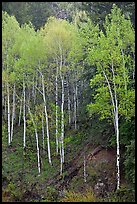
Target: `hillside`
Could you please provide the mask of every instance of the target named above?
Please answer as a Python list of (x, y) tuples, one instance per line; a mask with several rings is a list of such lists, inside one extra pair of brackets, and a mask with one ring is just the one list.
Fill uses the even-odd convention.
[(135, 41), (134, 14), (135, 6), (133, 2), (41, 2), (3, 2), (2, 21), (2, 201), (9, 202), (51, 202), (74, 202), (78, 201), (83, 202), (128, 202), (135, 202)]
[[(41, 202), (48, 202), (55, 201), (61, 202), (64, 198), (66, 202), (68, 198), (70, 201), (77, 199), (84, 199), (84, 194), (89, 194), (89, 199), (95, 199), (95, 201), (99, 201), (99, 199), (106, 199), (115, 191), (116, 187), (116, 148), (108, 147), (101, 145), (93, 145), (92, 140), (92, 134), (88, 139), (82, 142), (82, 138), (79, 136), (76, 141), (74, 140), (69, 143), (65, 153), (66, 155), (66, 161), (63, 167), (63, 174), (64, 175), (60, 176), (59, 167), (60, 167), (59, 160), (59, 156), (52, 155), (53, 164), (51, 167), (48, 163), (47, 153), (45, 153), (45, 157), (43, 160), (41, 168), (43, 171), (39, 177), (37, 170), (35, 159), (35, 152), (33, 152), (33, 148), (31, 147), (26, 150), (26, 153), (23, 157), (23, 150), (21, 146), (22, 141), (22, 137), (20, 137), (21, 132), (18, 132), (18, 128), (17, 126), (14, 142), (11, 147), (7, 147), (6, 140), (3, 143), (3, 169), (2, 167), (3, 175), (2, 179), (3, 191), (2, 198), (3, 202), (19, 201), (32, 202), (40, 201)], [(123, 189), (128, 185), (124, 176), (124, 172), (121, 168), (122, 172), (121, 184), (123, 187), (121, 194), (126, 201), (131, 199), (132, 193), (128, 198), (126, 195), (126, 191)], [(86, 183), (84, 176), (84, 155), (85, 157)], [(75, 131), (73, 137), (78, 137)], [(94, 194), (93, 198), (90, 196), (93, 192)], [(77, 193), (80, 196), (77, 198)]]

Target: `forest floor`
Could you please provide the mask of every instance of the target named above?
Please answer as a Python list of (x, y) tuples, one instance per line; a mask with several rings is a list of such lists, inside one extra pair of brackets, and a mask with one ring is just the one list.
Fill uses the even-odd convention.
[[(3, 154), (2, 187), (2, 202), (22, 201), (27, 202), (31, 201), (35, 202), (39, 201), (42, 202), (57, 201), (62, 202), (62, 200), (67, 194), (69, 192), (81, 193), (82, 194), (89, 190), (92, 191), (97, 198), (103, 198), (108, 197), (110, 193), (114, 191), (116, 187), (116, 150), (112, 148), (106, 148), (100, 145), (93, 145), (89, 139), (83, 143), (80, 140), (75, 143), (70, 142), (65, 149), (65, 162), (63, 166), (63, 174), (64, 175), (60, 176), (60, 160), (58, 155), (52, 155), (52, 161), (53, 165), (51, 167), (48, 163), (48, 160), (44, 158), (41, 167), (41, 174), (42, 175), (38, 176), (37, 171), (37, 163), (35, 158), (36, 154), (28, 149), (28, 154), (22, 159), (22, 148), (16, 140), (20, 141), (19, 140), (19, 134), (18, 132), (11, 147), (7, 147), (5, 139), (3, 142)], [(84, 176), (84, 157), (85, 159), (85, 164), (86, 182)], [(122, 179), (123, 186), (125, 182), (124, 176)], [(31, 152), (32, 156), (29, 156)]]

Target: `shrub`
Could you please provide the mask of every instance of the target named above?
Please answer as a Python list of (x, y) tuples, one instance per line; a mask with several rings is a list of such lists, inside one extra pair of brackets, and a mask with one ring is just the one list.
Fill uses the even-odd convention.
[(133, 187), (135, 183), (135, 142), (133, 139), (130, 144), (130, 145), (125, 146), (127, 147), (124, 164), (125, 166), (126, 179), (132, 184)]
[(116, 190), (116, 192), (111, 193), (108, 198), (102, 199), (102, 201), (109, 202), (135, 202), (135, 195), (133, 190), (131, 189), (129, 189), (124, 186), (123, 186), (118, 190)]

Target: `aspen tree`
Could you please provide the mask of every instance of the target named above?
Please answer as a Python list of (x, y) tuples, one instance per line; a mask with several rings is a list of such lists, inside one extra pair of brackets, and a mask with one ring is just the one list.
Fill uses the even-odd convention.
[[(131, 56), (133, 51), (134, 43), (134, 31), (131, 24), (129, 20), (125, 19), (124, 15), (121, 14), (121, 10), (114, 5), (112, 9), (111, 14), (106, 17), (106, 21), (104, 25), (105, 32), (104, 34), (101, 30), (99, 35), (96, 40), (95, 37), (93, 41), (92, 47), (89, 48), (89, 54), (88, 59), (91, 63), (96, 65), (97, 69), (96, 75), (91, 79), (90, 84), (92, 88), (96, 86), (96, 92), (94, 95), (94, 102), (88, 106), (91, 114), (99, 113), (101, 121), (106, 118), (111, 122), (113, 122), (115, 130), (116, 136), (116, 170), (117, 189), (121, 188), (120, 187), (120, 156), (119, 119), (120, 116), (125, 116), (127, 119), (131, 117), (131, 111), (133, 114), (134, 103), (131, 102), (129, 110), (127, 101), (129, 100), (133, 101), (134, 94), (134, 90), (130, 88), (127, 89), (129, 81), (129, 61), (127, 60), (125, 65), (125, 60)], [(124, 50), (130, 43), (130, 50), (128, 56), (123, 56), (123, 51), (120, 50), (122, 46)], [(98, 44), (95, 43), (98, 41)], [(130, 99), (126, 98), (129, 97)], [(130, 30), (130, 32), (127, 31)]]

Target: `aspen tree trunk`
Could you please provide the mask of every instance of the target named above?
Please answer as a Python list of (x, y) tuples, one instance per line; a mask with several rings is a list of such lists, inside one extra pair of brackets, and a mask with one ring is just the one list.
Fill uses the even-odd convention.
[(78, 109), (79, 102), (78, 99), (78, 86), (76, 81), (76, 99), (77, 111)]
[(22, 107), (22, 100), (23, 102), (22, 98), (24, 93), (23, 91), (22, 94), (20, 101), (20, 106), (19, 119), (18, 126), (20, 126), (21, 119)]
[(2, 85), (2, 105), (6, 104), (5, 103), (4, 90), (4, 85)]
[(68, 109), (69, 123), (70, 126), (71, 122), (71, 111), (70, 113), (71, 109), (71, 103), (70, 98), (69, 87), (69, 83), (67, 82), (68, 96)]
[(46, 104), (45, 89), (44, 82), (44, 78), (42, 74), (41, 72), (42, 81), (43, 95), (44, 106), (46, 121), (47, 134), (47, 138), (48, 152), (48, 156), (49, 162), (51, 165), (51, 159), (50, 148), (49, 133), (49, 132), (48, 117)]
[(85, 153), (84, 155), (84, 182), (86, 182), (86, 175), (87, 177), (86, 172), (86, 164)]
[(5, 107), (5, 113), (4, 111), (5, 116), (5, 120), (7, 117), (7, 109), (6, 105), (7, 107), (6, 100), (6, 95), (5, 97), (5, 105), (4, 103)]
[[(36, 89), (34, 85), (34, 106), (36, 102)], [(37, 77), (36, 79), (36, 88), (37, 86)]]
[(76, 91), (74, 86), (74, 119), (75, 129), (77, 129), (77, 125), (76, 116)]
[(127, 96), (127, 86), (126, 77), (125, 68), (125, 64), (124, 53), (122, 49), (121, 49), (123, 61), (123, 75), (125, 87), (125, 93)]
[(31, 112), (29, 107), (28, 105), (29, 114), (30, 112), (31, 120), (32, 120), (35, 131), (36, 142), (37, 146), (37, 156), (38, 168), (38, 172), (40, 175), (40, 155), (39, 151), (40, 153), (39, 148), (38, 135), (36, 125), (35, 123)]
[[(4, 85), (2, 85), (2, 119), (4, 117), (5, 119), (5, 108), (4, 105), (5, 107), (5, 102), (4, 89)], [(3, 109), (3, 107), (4, 107), (4, 108)]]
[(35, 88), (34, 81), (34, 77), (33, 75), (33, 79), (32, 92), (32, 96), (34, 99), (34, 86)]
[[(125, 95), (127, 99), (127, 84), (126, 77), (125, 68), (125, 64), (124, 53), (121, 47), (122, 56), (123, 60), (123, 75), (125, 88)], [(125, 106), (126, 116), (127, 114), (126, 101), (125, 103)]]
[(109, 91), (111, 97), (111, 101), (113, 106), (113, 120), (115, 131), (116, 133), (116, 129), (115, 116), (115, 112), (116, 112), (115, 108), (115, 104), (113, 95), (111, 87), (108, 79), (103, 69), (103, 73), (108, 85)]
[(15, 84), (14, 82), (13, 96), (13, 106), (12, 115), (12, 119), (11, 132), (11, 141), (12, 143), (13, 133), (13, 129), (15, 116), (15, 97), (16, 93)]
[(45, 136), (44, 127), (44, 120), (43, 111), (42, 114), (42, 139), (43, 149), (43, 153), (45, 149), (45, 144), (44, 139), (45, 141), (45, 137), (44, 134)]
[(117, 189), (121, 188), (120, 187), (120, 167), (119, 163), (120, 159), (120, 155), (119, 140), (119, 128), (118, 117), (118, 113), (117, 100), (116, 101), (116, 112), (115, 116), (116, 128), (116, 132), (117, 136), (116, 134), (117, 140)]
[(11, 143), (11, 138), (10, 125), (10, 100), (9, 96), (10, 98), (9, 89), (9, 84), (7, 81), (7, 101), (8, 105), (7, 103), (8, 107), (8, 113), (7, 111), (8, 115), (8, 145), (12, 144)]
[(61, 138), (59, 139), (60, 149), (60, 175), (62, 175), (63, 169), (63, 160), (62, 147)]
[[(64, 79), (62, 75), (63, 60), (63, 57), (61, 53), (60, 69), (61, 86), (62, 91), (61, 92), (61, 102), (62, 100), (61, 105), (61, 138), (60, 136), (61, 140), (60, 138), (61, 142), (60, 140), (61, 144), (61, 150), (62, 148), (61, 153), (62, 154), (61, 157), (63, 164), (64, 162)], [(64, 63), (65, 65), (65, 61), (64, 59)]]
[(56, 151), (58, 155), (58, 148), (59, 150), (58, 143), (58, 63), (57, 65), (56, 78)]
[(113, 66), (113, 60), (112, 62), (112, 68), (113, 78), (114, 90), (115, 106), (115, 123), (116, 131), (117, 147), (117, 189), (121, 188), (120, 187), (120, 168), (119, 163), (120, 165), (119, 161), (120, 163), (120, 154), (119, 139), (119, 128), (118, 113), (118, 106), (117, 95), (116, 91), (115, 76)]
[(33, 77), (33, 81), (32, 92), (32, 97), (35, 105), (36, 96), (36, 92), (35, 85), (34, 75)]
[(30, 101), (31, 91), (29, 88), (28, 93), (28, 101)]
[(61, 77), (62, 87), (62, 97), (61, 112), (61, 136), (62, 150), (62, 159), (64, 164), (64, 82), (63, 77)]
[(133, 68), (132, 79), (135, 80), (135, 53), (133, 51)]
[(24, 97), (23, 110), (24, 126), (24, 133), (23, 146), (25, 150), (26, 144), (26, 114), (25, 105), (26, 101), (25, 94), (25, 83), (23, 78), (23, 93)]
[[(62, 75), (63, 59), (62, 50), (59, 44), (60, 52), (60, 70), (61, 86), (62, 89), (61, 94), (62, 98), (61, 109), (61, 129), (60, 144), (60, 159), (61, 163), (60, 172), (62, 175), (62, 169), (64, 161), (64, 80)], [(65, 58), (64, 60), (64, 66), (65, 64)]]

